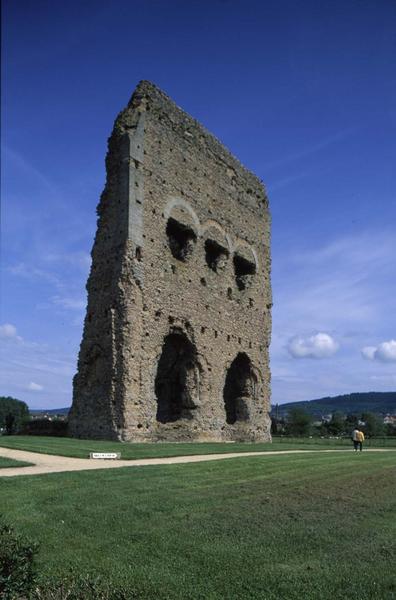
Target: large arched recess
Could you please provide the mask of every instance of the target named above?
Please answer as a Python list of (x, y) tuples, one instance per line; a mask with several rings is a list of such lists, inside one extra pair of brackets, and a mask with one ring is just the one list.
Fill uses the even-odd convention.
[(174, 422), (180, 419), (192, 419), (199, 400), (200, 386), (200, 368), (198, 363), (196, 349), (194, 345), (182, 331), (175, 331), (170, 333), (165, 337), (155, 379), (155, 393), (157, 400), (157, 421), (164, 423)]
[(256, 396), (257, 390), (257, 377), (255, 373), (250, 359), (246, 353), (238, 353), (227, 371), (223, 393), (227, 424), (234, 424), (239, 421), (248, 421), (250, 418), (250, 412), (251, 404)]

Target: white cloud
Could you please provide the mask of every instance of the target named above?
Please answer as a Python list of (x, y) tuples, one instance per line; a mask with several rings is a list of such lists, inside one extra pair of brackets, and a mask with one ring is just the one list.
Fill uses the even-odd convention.
[(1, 146), (5, 157), (13, 163), (20, 173), (21, 178), (36, 183), (40, 188), (50, 194), (52, 199), (57, 198), (59, 194), (58, 189), (52, 181), (47, 175), (37, 168), (27, 159), (20, 153), (7, 146)]
[(67, 310), (81, 310), (85, 309), (86, 305), (86, 300), (84, 299), (65, 297), (55, 296), (51, 299), (54, 304), (63, 308)]
[(368, 360), (374, 360), (375, 356), (376, 348), (375, 346), (366, 346), (361, 349), (361, 353), (363, 357), (364, 358)]
[[(392, 314), (396, 275), (394, 258), (396, 250), (396, 239), (393, 233), (366, 232), (358, 235), (336, 239), (321, 247), (308, 247), (292, 254), (284, 252), (274, 265), (273, 280), (274, 306), (274, 328), (293, 331), (297, 319), (303, 329), (343, 331), (352, 326), (357, 331), (367, 327), (368, 322), (374, 328), (383, 325), (384, 315)], [(286, 248), (293, 244), (287, 240)]]
[(0, 326), (0, 338), (3, 339), (11, 339), (19, 341), (23, 340), (22, 339), (18, 334), (17, 336), (17, 330), (15, 326), (11, 324), (7, 323)]
[(287, 347), (290, 354), (295, 358), (327, 358), (333, 355), (337, 352), (339, 345), (329, 334), (319, 332), (316, 334), (309, 337), (295, 336), (291, 338)]
[[(54, 343), (46, 344), (36, 344), (32, 342), (28, 342), (0, 345), (0, 388), (5, 396), (11, 396), (24, 401), (32, 408), (50, 408), (70, 405), (72, 393), (72, 380), (76, 370), (76, 357), (80, 336), (80, 331), (73, 333), (68, 327), (67, 344), (67, 349)], [(37, 384), (41, 386), (42, 390), (36, 389)]]
[(84, 251), (74, 252), (53, 253), (55, 252), (49, 253), (45, 256), (45, 261), (49, 263), (64, 263), (73, 267), (79, 267), (84, 273), (88, 272), (91, 265), (91, 257), (89, 253)]
[(42, 280), (59, 288), (62, 287), (61, 280), (55, 275), (47, 271), (25, 263), (23, 262), (19, 262), (9, 267), (7, 270), (15, 276), (21, 277), (31, 281), (36, 281)]
[[(396, 339), (393, 331), (394, 311), (394, 300), (396, 292), (396, 238), (393, 231), (385, 227), (380, 230), (357, 230), (349, 235), (337, 237), (323, 235), (319, 238), (313, 225), (311, 234), (302, 238), (299, 231), (288, 231), (281, 238), (279, 230), (273, 241), (273, 266), (272, 279), (274, 303), (273, 312), (273, 331), (271, 343), (272, 399), (274, 403), (315, 398), (345, 393), (371, 390), (380, 391), (393, 391), (396, 383), (390, 378), (371, 380), (370, 375), (394, 372), (396, 363), (376, 360), (363, 360), (359, 350), (366, 346), (377, 346), (380, 341)], [(302, 360), (293, 359), (288, 347), (293, 336), (307, 338), (316, 332), (328, 332), (339, 343), (340, 349), (334, 358), (319, 360), (310, 359), (310, 369), (306, 370), (308, 359)], [(306, 352), (297, 346), (297, 357)], [(334, 360), (342, 353), (342, 360)], [(295, 342), (292, 349), (296, 355)]]
[(32, 391), (41, 391), (44, 389), (43, 386), (34, 382), (30, 382), (26, 387), (27, 390)]
[(370, 376), (370, 380), (371, 380), (377, 383), (378, 382), (381, 384), (387, 384), (392, 386), (396, 385), (396, 374), (395, 374), (387, 373), (389, 374), (375, 375)]
[(375, 358), (383, 362), (392, 362), (396, 361), (396, 340), (392, 340), (385, 342), (381, 343), (378, 347), (375, 354)]
[(356, 128), (348, 128), (339, 131), (331, 136), (323, 138), (315, 143), (297, 152), (267, 163), (264, 166), (264, 170), (267, 170), (276, 167), (282, 166), (286, 164), (293, 163), (313, 154), (315, 154), (331, 145), (336, 144), (342, 141), (347, 137), (356, 132)]
[(387, 362), (396, 362), (396, 340), (391, 340), (381, 343), (377, 346), (369, 346), (362, 348), (361, 353), (363, 357), (369, 360), (375, 360), (386, 363)]

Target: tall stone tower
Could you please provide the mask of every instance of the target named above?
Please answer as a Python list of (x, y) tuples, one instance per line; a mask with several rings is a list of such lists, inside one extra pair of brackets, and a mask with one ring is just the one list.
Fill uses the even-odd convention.
[(137, 441), (173, 440), (177, 441), (270, 440), (269, 408), (270, 380), (268, 351), (271, 328), (270, 248), (270, 218), (266, 193), (258, 178), (244, 168), (216, 139), (153, 84), (143, 81), (137, 87), (127, 107), (117, 117), (109, 142), (106, 161), (107, 181), (98, 208), (98, 228), (92, 252), (92, 266), (87, 286), (88, 302), (70, 417), (70, 432), (72, 436)]

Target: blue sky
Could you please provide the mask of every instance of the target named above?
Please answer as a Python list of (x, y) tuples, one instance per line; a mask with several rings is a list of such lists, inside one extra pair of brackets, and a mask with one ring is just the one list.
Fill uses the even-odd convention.
[(25, 400), (32, 408), (69, 406), (86, 302), (85, 286), (96, 223), (95, 208), (104, 183), (104, 159), (107, 140), (116, 114), (125, 106), (138, 80), (151, 79), (219, 138), (248, 167), (266, 183), (272, 214), (273, 294), (274, 298), (271, 355), (273, 402), (283, 402), (358, 391), (396, 390), (396, 235), (396, 3), (392, 0), (267, 0), (190, 0), (121, 0), (51, 1), (3, 0), (2, 141), (2, 281), (0, 333), (2, 343), (0, 393)]

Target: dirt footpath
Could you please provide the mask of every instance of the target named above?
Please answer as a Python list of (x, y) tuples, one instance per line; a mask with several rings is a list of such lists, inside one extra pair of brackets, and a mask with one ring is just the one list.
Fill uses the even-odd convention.
[[(276, 455), (316, 453), (320, 452), (324, 453), (351, 452), (351, 450), (293, 450), (258, 452), (245, 452), (222, 454), (213, 454), (141, 459), (131, 460), (113, 460), (73, 458), (61, 456), (36, 453), (0, 447), (0, 456), (12, 459), (33, 463), (33, 466), (21, 467), (10, 467), (0, 469), (0, 477), (9, 477), (23, 475), (34, 475), (52, 473), (101, 469), (111, 469), (125, 467), (132, 467), (203, 462), (243, 457), (259, 456), (263, 457)], [(395, 450), (383, 449), (367, 449), (363, 452), (395, 452)]]

